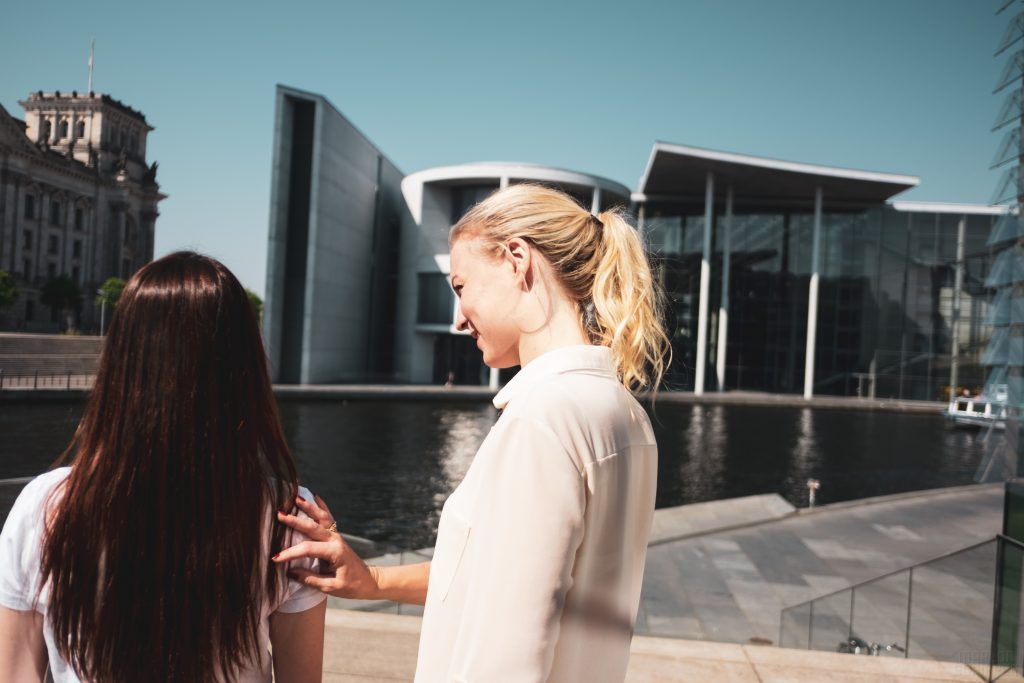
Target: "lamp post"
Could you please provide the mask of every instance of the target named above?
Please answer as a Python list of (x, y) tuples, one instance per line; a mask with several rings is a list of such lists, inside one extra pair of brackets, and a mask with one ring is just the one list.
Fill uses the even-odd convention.
[(820, 481), (812, 478), (807, 480), (808, 496), (809, 501), (808, 508), (815, 508), (816, 498), (816, 493), (820, 486)]
[(96, 294), (100, 297), (101, 305), (101, 316), (100, 337), (104, 336), (105, 316), (105, 310), (106, 298), (103, 289), (98, 289)]

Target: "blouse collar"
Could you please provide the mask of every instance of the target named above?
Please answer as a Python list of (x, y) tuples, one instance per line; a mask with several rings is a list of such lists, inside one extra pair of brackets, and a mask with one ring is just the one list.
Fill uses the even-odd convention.
[(572, 345), (545, 352), (528, 363), (493, 397), (493, 405), (501, 411), (517, 396), (544, 379), (553, 375), (574, 372), (586, 372), (607, 375), (614, 379), (616, 372), (610, 348), (597, 345)]

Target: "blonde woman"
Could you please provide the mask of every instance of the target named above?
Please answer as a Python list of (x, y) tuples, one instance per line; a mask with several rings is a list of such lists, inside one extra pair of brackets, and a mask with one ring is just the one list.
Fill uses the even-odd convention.
[(294, 570), (294, 577), (335, 596), (425, 604), (416, 675), (417, 682), (622, 681), (626, 671), (655, 500), (657, 448), (648, 417), (629, 391), (658, 385), (667, 348), (656, 291), (641, 240), (619, 211), (593, 215), (561, 191), (524, 183), (499, 190), (471, 209), (451, 230), (451, 284), (459, 299), (458, 327), (472, 335), (490, 368), (523, 367), (493, 400), (502, 413), (462, 481), (443, 506), (433, 562), (395, 567), (369, 567), (329, 528), (334, 521), (325, 505), (302, 501), (300, 507), (320, 523), (279, 513), (280, 521), (314, 539), (279, 553), (277, 562), (316, 556), (330, 565), (329, 575)]

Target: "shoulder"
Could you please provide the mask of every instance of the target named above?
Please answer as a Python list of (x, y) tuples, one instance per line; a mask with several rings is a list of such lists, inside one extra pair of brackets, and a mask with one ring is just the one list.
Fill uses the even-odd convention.
[(36, 593), (40, 568), (39, 549), (44, 527), (45, 506), (55, 488), (67, 478), (71, 468), (60, 468), (36, 477), (23, 488), (10, 511), (0, 533), (0, 605), (15, 610), (29, 610), (34, 608), (33, 597)]
[(576, 456), (577, 465), (581, 466), (592, 459), (603, 457), (630, 442), (654, 440), (646, 413), (633, 396), (611, 375), (573, 372), (553, 375), (533, 386), (510, 403), (504, 415), (510, 420), (519, 419), (528, 424), (538, 425), (555, 436), (567, 451)]
[(548, 424), (557, 431), (572, 425), (583, 425), (591, 427), (628, 420), (637, 411), (644, 412), (636, 400), (612, 375), (574, 372), (554, 375), (540, 382), (516, 398), (515, 404), (509, 404), (509, 413)]
[(565, 372), (548, 376), (535, 383), (516, 397), (509, 405), (507, 412), (520, 416), (541, 420), (597, 411), (613, 410), (625, 391), (614, 377), (603, 373)]
[(61, 467), (38, 476), (24, 486), (11, 509), (4, 527), (6, 529), (8, 524), (37, 519), (42, 513), (43, 507), (54, 490), (67, 479), (71, 471), (71, 467)]

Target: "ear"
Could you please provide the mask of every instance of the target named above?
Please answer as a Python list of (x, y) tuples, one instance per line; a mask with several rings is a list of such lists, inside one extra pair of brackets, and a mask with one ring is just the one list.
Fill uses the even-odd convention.
[(532, 280), (531, 268), (533, 264), (533, 250), (530, 244), (526, 240), (517, 237), (510, 240), (505, 246), (505, 255), (513, 269), (517, 282), (523, 282), (528, 288), (531, 284)]

